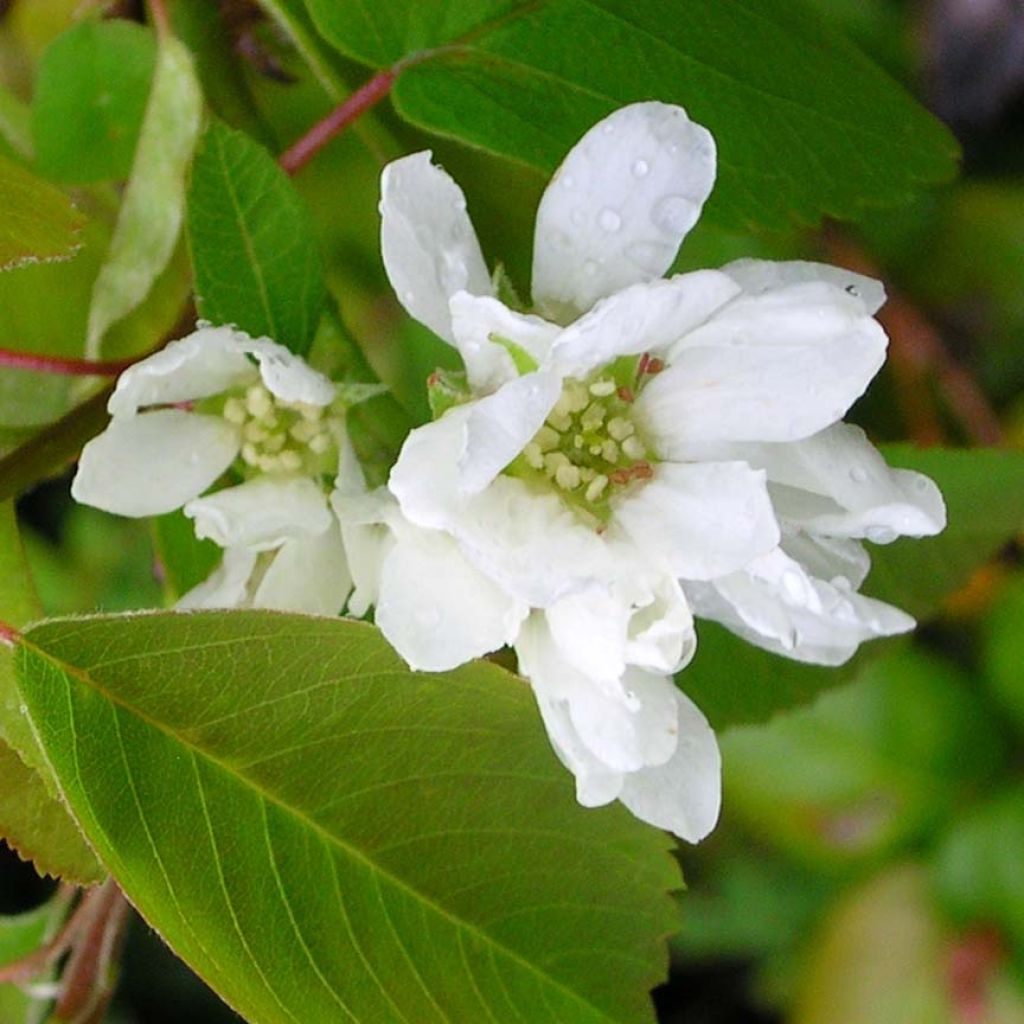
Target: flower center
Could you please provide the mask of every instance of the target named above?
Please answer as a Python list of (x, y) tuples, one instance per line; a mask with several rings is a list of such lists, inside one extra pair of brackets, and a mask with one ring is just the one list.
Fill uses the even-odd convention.
[(633, 405), (651, 361), (642, 356), (640, 361), (630, 359), (626, 367), (614, 364), (587, 380), (569, 379), (545, 423), (508, 470), (514, 475), (543, 482), (549, 487), (554, 487), (567, 504), (597, 526), (607, 524), (611, 514), (610, 501), (622, 488), (652, 478), (655, 459), (633, 420)]
[(224, 418), (241, 429), (242, 442), (240, 456), (244, 466), (267, 473), (306, 473), (310, 475), (332, 472), (331, 457), (336, 457), (337, 449), (333, 428), (336, 420), (330, 414), (330, 408), (299, 402), (290, 403), (277, 399), (263, 384), (254, 384), (241, 393), (226, 398), (222, 412)]

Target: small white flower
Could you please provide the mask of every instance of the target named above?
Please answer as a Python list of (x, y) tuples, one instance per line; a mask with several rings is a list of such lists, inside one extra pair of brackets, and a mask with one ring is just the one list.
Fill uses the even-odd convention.
[[(498, 301), (458, 186), (422, 152), (388, 165), (382, 179), (382, 250), (388, 275), (404, 308), (459, 350), (467, 370), (468, 393), (436, 421), (411, 433), (388, 482), (390, 494), (361, 520), (388, 524), (380, 575), (368, 585), (384, 633), (414, 668), (445, 668), (513, 642), (537, 696), (552, 742), (576, 776), (580, 801), (594, 804), (619, 797), (639, 815), (694, 841), (713, 827), (719, 801), (717, 751), (708, 724), (667, 678), (691, 656), (695, 638), (682, 585), (704, 612), (753, 634), (758, 610), (778, 620), (780, 596), (800, 575), (802, 607), (816, 613), (817, 644), (843, 649), (870, 635), (908, 628), (908, 617), (848, 593), (846, 611), (820, 591), (805, 549), (838, 551), (837, 527), (804, 521), (786, 505), (792, 487), (762, 450), (804, 449), (835, 425), (882, 365), (887, 339), (872, 315), (883, 297), (878, 284), (829, 266), (745, 262), (661, 280), (712, 188), (715, 164), (714, 140), (678, 107), (643, 102), (620, 109), (590, 130), (570, 152), (545, 191), (536, 221), (532, 291), (537, 315), (519, 313)], [(806, 652), (805, 622), (790, 622), (778, 649)], [(738, 580), (770, 593), (758, 603), (732, 594)]]
[[(266, 338), (254, 339), (232, 327), (202, 327), (128, 369), (120, 378), (107, 406), (112, 418), (106, 430), (84, 447), (72, 488), (74, 499), (123, 516), (150, 516), (181, 508), (195, 523), (196, 534), (226, 548), (224, 561), (211, 577), (182, 598), (181, 607), (252, 606), (329, 613), (339, 612), (350, 585), (339, 529), (328, 503), (323, 477), (334, 478), (344, 437), (342, 421), (331, 411), (336, 387), (289, 351)], [(233, 465), (240, 483), (203, 495)]]

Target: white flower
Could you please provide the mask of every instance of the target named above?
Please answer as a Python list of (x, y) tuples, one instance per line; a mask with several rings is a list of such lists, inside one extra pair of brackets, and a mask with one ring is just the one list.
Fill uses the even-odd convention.
[[(211, 577), (182, 598), (181, 607), (255, 606), (328, 613), (339, 611), (351, 586), (339, 530), (321, 479), (335, 476), (344, 435), (341, 420), (332, 413), (335, 386), (289, 351), (265, 338), (253, 339), (232, 327), (205, 326), (131, 367), (120, 378), (107, 406), (112, 418), (106, 430), (84, 447), (71, 491), (77, 501), (130, 517), (156, 515), (180, 508), (195, 521), (196, 534), (226, 548), (225, 559)], [(201, 497), (233, 465), (241, 482)]]
[[(458, 186), (422, 152), (388, 165), (382, 180), (382, 250), (388, 275), (405, 309), (458, 349), (467, 370), (468, 393), (438, 419), (410, 434), (375, 511), (366, 509), (361, 523), (387, 523), (380, 574), (366, 588), (377, 600), (377, 622), (413, 667), (442, 669), (513, 642), (559, 754), (576, 775), (579, 799), (589, 804), (620, 798), (640, 816), (695, 840), (712, 828), (718, 808), (718, 754), (708, 724), (669, 680), (692, 654), (695, 638), (683, 589), (696, 595), (699, 609), (750, 632), (760, 606), (778, 607), (795, 565), (830, 613), (816, 615), (817, 646), (848, 647), (866, 636), (908, 628), (908, 618), (850, 593), (861, 580), (851, 573), (844, 612), (815, 586), (836, 587), (815, 577), (807, 548), (852, 556), (834, 525), (805, 521), (787, 505), (793, 489), (762, 450), (807, 449), (842, 417), (881, 366), (888, 339), (872, 315), (882, 298), (879, 285), (832, 267), (751, 262), (661, 279), (714, 184), (715, 152), (712, 137), (677, 107), (645, 102), (620, 109), (590, 130), (570, 152), (543, 195), (535, 230), (532, 293), (538, 315), (519, 313), (498, 301)], [(737, 580), (756, 590), (774, 566), (776, 583), (759, 605), (731, 593)], [(793, 622), (779, 649), (807, 651), (804, 623)], [(806, 488), (832, 498), (826, 482)]]

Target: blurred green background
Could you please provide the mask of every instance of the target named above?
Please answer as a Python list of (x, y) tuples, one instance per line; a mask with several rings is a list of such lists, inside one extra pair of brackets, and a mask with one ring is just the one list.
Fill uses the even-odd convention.
[[(764, 726), (731, 729), (722, 736), (726, 783), (722, 824), (705, 845), (678, 851), (690, 889), (679, 897), (680, 932), (672, 941), (672, 977), (656, 994), (661, 1021), (691, 1024), (1015, 1024), (1024, 1018), (1024, 564), (1017, 543), (984, 570), (908, 643), (870, 662), (853, 681)], [(861, 223), (769, 235), (731, 233), (703, 224), (687, 239), (679, 267), (713, 266), (740, 255), (822, 259), (866, 270), (885, 280), (892, 298), (882, 317), (892, 337), (889, 365), (853, 414), (877, 440), (1024, 446), (1024, 6), (1017, 0), (813, 0), (820, 11), (952, 126), (965, 149), (962, 178), (903, 207), (868, 213)], [(452, 353), (402, 314), (389, 294), (378, 258), (376, 196), (380, 165), (394, 155), (429, 146), (465, 188), (485, 253), (500, 254), (514, 283), (526, 292), (533, 212), (545, 182), (528, 170), (415, 133), (384, 106), (328, 148), (295, 180), (314, 210), (331, 283), (348, 327), (415, 418), (426, 417), (421, 381), (435, 365), (452, 365)], [(66, 477), (40, 486), (19, 503), (33, 569), (47, 613), (151, 607), (164, 601), (147, 526), (72, 505)], [(195, 19), (196, 4), (171, 5), (187, 42), (209, 44), (205, 74), (225, 103), (252, 96), (235, 116), (277, 152), (329, 109), (329, 101), (254, 3), (209, 1), (207, 13)], [(25, 268), (0, 277), (0, 326), (31, 349), (33, 338), (78, 337), (115, 207), (103, 186), (82, 186), (75, 198), (94, 215), (83, 254), (68, 264)], [(127, 945), (123, 983), (110, 1020), (123, 1022), (236, 1020), (137, 920)], [(55, 37), (94, 6), (138, 18), (138, 5), (66, 0), (0, 1), (0, 77), (13, 94), (29, 101), (40, 61)], [(0, 846), (0, 913), (26, 909), (42, 900), (48, 886)], [(182, 285), (171, 272), (145, 315), (164, 326)], [(24, 426), (47, 414), (34, 394)], [(339, 71), (357, 85), (366, 73), (341, 64)]]

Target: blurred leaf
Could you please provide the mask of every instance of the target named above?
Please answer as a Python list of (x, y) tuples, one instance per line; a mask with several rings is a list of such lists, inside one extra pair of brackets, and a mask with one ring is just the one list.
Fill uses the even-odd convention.
[(893, 867), (852, 892), (841, 902), (809, 950), (810, 956), (802, 989), (798, 994), (792, 1022), (798, 1024), (956, 1024), (947, 1000), (943, 963), (945, 937), (929, 903), (925, 873), (914, 865)]
[(937, 856), (934, 873), (936, 890), (947, 912), (960, 926), (995, 925), (1010, 938), (1019, 956), (1024, 955), (1024, 875), (1021, 871), (1021, 852), (1024, 848), (1024, 786), (1018, 785), (996, 796), (956, 820)]
[(812, 11), (788, 0), (765, 5), (744, 0), (685, 0), (668, 16), (660, 0), (551, 0), (545, 3), (516, 3), (506, 0), (429, 1), (412, 4), (397, 0), (366, 5), (339, 4), (331, 0), (305, 0), (324, 37), (349, 56), (379, 69), (414, 54), (392, 91), (397, 111), (418, 126), (553, 172), (571, 145), (597, 120), (624, 103), (652, 98), (681, 104), (716, 136), (719, 154), (719, 182), (708, 208), (708, 217), (727, 226), (787, 225), (795, 218), (815, 223), (824, 213), (841, 218), (859, 217), (865, 204), (899, 203), (922, 185), (952, 177), (957, 147), (950, 133), (843, 37)]
[(206, 579), (220, 560), (223, 552), (217, 544), (207, 539), (200, 540), (195, 535), (194, 525), (180, 509), (151, 519), (155, 551), (164, 579), (164, 586), (169, 602), (173, 603), (194, 586)]
[(38, 66), (34, 89), (32, 125), (38, 169), (45, 175), (59, 181), (79, 183), (128, 177), (144, 114), (156, 57), (156, 45), (151, 32), (129, 21), (118, 19), (105, 21), (86, 20), (59, 36), (47, 49)]
[(984, 677), (998, 700), (1012, 716), (1019, 731), (1024, 729), (1024, 573), (1016, 573), (1002, 592), (983, 622), (983, 659)]
[[(552, 755), (527, 685), (486, 662), (443, 675), (409, 672), (373, 627), (352, 621), (250, 612), (58, 619), (29, 629), (20, 648), (21, 687), (29, 712), (74, 812), (130, 898), (172, 946), (242, 1013), (261, 1024), (350, 1020), (652, 1021), (647, 991), (665, 971), (664, 940), (674, 917), (666, 891), (679, 883), (664, 837), (616, 806), (587, 811), (574, 804), (571, 780)], [(309, 884), (311, 878), (327, 878), (327, 890)]]
[(102, 339), (108, 328), (141, 304), (172, 256), (184, 213), (185, 175), (199, 132), (203, 98), (189, 53), (179, 41), (169, 36), (160, 41), (156, 68), (130, 177), (107, 258), (94, 286), (89, 316), (86, 351), (91, 358), (99, 357)]
[(778, 716), (764, 726), (730, 729), (721, 736), (727, 803), (762, 835), (801, 859), (827, 868), (889, 855), (948, 814), (964, 788), (989, 774), (1002, 751), (998, 733), (978, 707), (969, 687), (952, 665), (909, 648), (868, 663), (851, 685), (823, 694), (814, 705)]
[(26, 159), (32, 159), (31, 108), (4, 86), (0, 84), (0, 135), (15, 154)]
[[(0, 644), (0, 780), (0, 834), (24, 859), (31, 859), (40, 873), (57, 875), (76, 882), (87, 883), (99, 880), (104, 874), (63, 805), (57, 800), (57, 786), (40, 751), (28, 722), (21, 710), (21, 700), (15, 680), (12, 651)], [(28, 573), (18, 532), (12, 502), (0, 502), (0, 620), (17, 627), (39, 617), (40, 612)], [(0, 962), (3, 962), (3, 945), (0, 941)]]
[(266, 336), (300, 354), (306, 354), (316, 330), (325, 295), (322, 268), (309, 214), (287, 177), (266, 150), (246, 135), (212, 121), (196, 153), (188, 195), (188, 233), (200, 316), (212, 322), (233, 324), (255, 337)]
[(0, 209), (4, 210), (0, 223), (0, 270), (6, 270), (26, 264), (71, 259), (78, 246), (78, 233), (85, 221), (64, 193), (26, 171), (11, 160), (0, 156)]
[(1024, 452), (983, 449), (968, 450), (916, 449), (904, 445), (882, 446), (890, 464), (923, 472), (938, 484), (947, 505), (948, 526), (937, 538), (907, 539), (871, 549), (873, 568), (864, 589), (868, 594), (897, 605), (920, 619), (934, 613), (949, 594), (963, 586), (977, 567), (984, 564), (1024, 528)]

